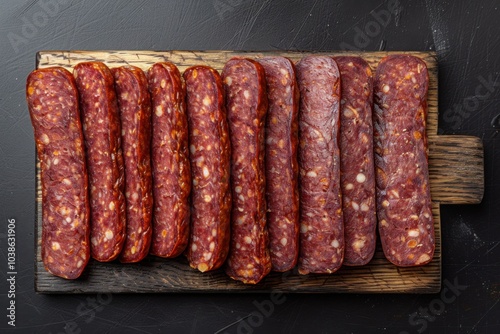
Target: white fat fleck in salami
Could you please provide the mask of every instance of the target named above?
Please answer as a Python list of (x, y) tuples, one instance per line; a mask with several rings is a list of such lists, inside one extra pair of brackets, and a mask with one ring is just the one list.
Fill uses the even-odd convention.
[(375, 107), (374, 118), (374, 135), (377, 199), (377, 211), (382, 248), (387, 259), (396, 265), (406, 267), (426, 264), (432, 260), (435, 248), (434, 229), (429, 181), (426, 128), (428, 77), (427, 67), (421, 59), (407, 55), (392, 55), (383, 59), (378, 66), (374, 86)]
[(340, 77), (337, 65), (332, 58), (324, 56), (309, 56), (302, 59), (297, 65), (298, 82), (301, 95), (299, 115), (299, 148), (300, 214), (301, 229), (300, 238), (299, 273), (303, 274), (314, 273), (332, 273), (339, 269), (342, 263), (344, 254), (344, 235), (340, 181), (339, 121), (340, 103)]
[(341, 77), (340, 140), (341, 164), (341, 181), (345, 235), (345, 247), (344, 264), (351, 266), (363, 265), (369, 262), (374, 254), (376, 243), (375, 175), (374, 169), (372, 112), (373, 96), (373, 81), (371, 68), (362, 58), (349, 56), (334, 57), (338, 65)]
[(89, 235), (90, 231), (89, 220), (90, 214), (88, 192), (88, 180), (80, 115), (77, 88), (72, 74), (60, 67), (53, 67), (34, 71), (27, 77), (26, 97), (34, 131), (38, 157), (41, 169), (42, 199), (42, 229), (41, 256), (46, 270), (54, 275), (69, 279), (76, 279), (81, 275), (90, 258)]
[(233, 191), (233, 202), (231, 220), (231, 236), (230, 249), (225, 272), (232, 278), (246, 283), (255, 284), (262, 280), (271, 270), (271, 262), (268, 247), (268, 233), (266, 225), (265, 176), (264, 158), (265, 154), (265, 123), (268, 104), (266, 89), (265, 73), (263, 67), (255, 61), (243, 58), (233, 58), (225, 64), (222, 74), (226, 96), (226, 108), (228, 115), (231, 145), (231, 183)]

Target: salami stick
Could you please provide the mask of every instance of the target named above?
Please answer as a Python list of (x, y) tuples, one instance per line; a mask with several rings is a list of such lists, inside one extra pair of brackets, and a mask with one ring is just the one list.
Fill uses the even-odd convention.
[(127, 224), (126, 240), (119, 261), (126, 263), (137, 262), (143, 259), (149, 252), (151, 241), (152, 229), (151, 224), (153, 199), (152, 195), (151, 154), (151, 105), (146, 76), (141, 69), (131, 66), (123, 66), (112, 70), (115, 80), (115, 86), (117, 94), (121, 121), (121, 133), (125, 170), (125, 189)]
[(341, 102), (340, 123), (341, 181), (344, 225), (345, 229), (345, 247), (344, 264), (352, 266), (363, 265), (369, 262), (374, 254), (376, 243), (375, 173), (374, 169), (373, 146), (372, 106), (373, 102), (373, 81), (371, 68), (363, 59), (358, 57), (343, 56), (334, 58), (338, 65), (341, 76)]
[(273, 270), (281, 272), (293, 269), (297, 263), (299, 243), (299, 207), (297, 151), (298, 145), (298, 120), (299, 94), (294, 65), (289, 59), (282, 57), (266, 57), (258, 61), (265, 68), (269, 106), (266, 125), (266, 184), (267, 206), (267, 223), (270, 241), (270, 252)]
[(229, 250), (231, 201), (230, 178), (230, 148), (229, 133), (224, 98), (224, 92), (221, 77), (217, 71), (207, 66), (195, 66), (187, 69), (183, 74), (187, 89), (187, 112), (189, 129), (190, 156), (192, 176), (192, 205), (190, 241), (187, 250), (187, 257), (191, 266), (203, 272), (219, 268), (224, 263)]
[(340, 95), (340, 79), (338, 67), (332, 58), (324, 56), (307, 56), (297, 64), (298, 80), (301, 95), (299, 117), (299, 137), (300, 203), (301, 209), (299, 273), (303, 274), (314, 273), (332, 273), (339, 269), (343, 261), (344, 249), (344, 236), (340, 182), (339, 121)]
[(42, 198), (42, 233), (41, 256), (46, 269), (52, 274), (68, 279), (78, 278), (86, 266), (90, 256), (89, 233), (89, 217), (88, 180), (85, 158), (83, 138), (78, 102), (78, 95), (73, 76), (64, 68), (54, 67), (34, 71), (27, 77), (26, 93), (29, 110), (34, 131), (38, 156), (41, 168)]
[(174, 64), (167, 62), (155, 63), (148, 71), (148, 79), (152, 102), (152, 126), (153, 130), (152, 141), (153, 194), (154, 200), (152, 254), (162, 257), (176, 257), (184, 251), (188, 242), (189, 234), (189, 198), (191, 187), (191, 177), (188, 147), (188, 130), (186, 114), (185, 93), (185, 86), (178, 69)]
[(91, 249), (92, 257), (99, 261), (105, 262), (114, 260), (119, 256), (125, 240), (126, 220), (124, 188), (124, 168), (121, 144), (119, 112), (115, 92), (113, 75), (105, 64), (98, 62), (84, 62), (75, 66), (74, 73), (80, 97), (80, 104), (82, 116), (90, 186), (91, 228)]
[(253, 284), (257, 283), (271, 271), (271, 264), (268, 246), (268, 235), (266, 224), (265, 180), (264, 159), (265, 150), (264, 143), (265, 120), (268, 104), (264, 69), (260, 64), (252, 60), (243, 58), (233, 58), (225, 64), (222, 75), (226, 94), (226, 101), (232, 150), (231, 159), (231, 182), (233, 203), (231, 221), (231, 237), (230, 250), (226, 268), (226, 273), (234, 279)]
[(374, 86), (375, 107), (374, 120), (374, 138), (377, 192), (377, 211), (380, 235), (384, 253), (388, 260), (396, 265), (406, 267), (426, 264), (432, 260), (435, 246), (434, 229), (428, 172), (426, 127), (427, 107), (428, 73), (425, 63), (417, 57), (406, 55), (392, 55), (383, 59), (378, 66)]

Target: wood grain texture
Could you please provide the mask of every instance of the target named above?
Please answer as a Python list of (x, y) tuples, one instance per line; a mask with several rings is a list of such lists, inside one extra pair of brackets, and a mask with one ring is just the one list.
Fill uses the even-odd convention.
[[(462, 136), (438, 136), (438, 83), (436, 54), (432, 52), (326, 52), (316, 54), (337, 55), (355, 55), (363, 57), (374, 70), (381, 59), (389, 54), (408, 53), (422, 58), (427, 64), (430, 80), (429, 85), (427, 131), (429, 142), (429, 169), (436, 237), (436, 247), (434, 259), (427, 266), (408, 268), (398, 268), (385, 259), (379, 242), (373, 259), (368, 265), (360, 267), (344, 267), (332, 275), (298, 275), (296, 271), (284, 273), (272, 273), (256, 286), (247, 285), (231, 280), (220, 270), (203, 274), (190, 268), (184, 257), (165, 259), (149, 256), (139, 264), (101, 263), (92, 260), (80, 279), (72, 281), (53, 276), (46, 271), (41, 260), (41, 188), (39, 164), (37, 160), (37, 220), (35, 226), (37, 236), (35, 270), (35, 290), (41, 293), (108, 293), (223, 292), (270, 292), (275, 291), (305, 293), (433, 293), (441, 290), (441, 235), (440, 204), (471, 204), (480, 202), (484, 192), (483, 155), (482, 141), (478, 138)], [(202, 64), (211, 66), (220, 71), (227, 60), (234, 56), (245, 56), (255, 58), (272, 55), (286, 56), (295, 61), (312, 52), (244, 52), (222, 51), (44, 51), (37, 54), (37, 68), (61, 66), (71, 71), (75, 64), (85, 61), (102, 61), (112, 68), (126, 64), (134, 65), (146, 70), (155, 62), (170, 61), (176, 64), (182, 72), (189, 66)]]
[(484, 157), (483, 144), (480, 138), (469, 136), (445, 135), (447, 136), (429, 136), (429, 166), (431, 193), (433, 200), (445, 204), (479, 204), (483, 198), (484, 188)]

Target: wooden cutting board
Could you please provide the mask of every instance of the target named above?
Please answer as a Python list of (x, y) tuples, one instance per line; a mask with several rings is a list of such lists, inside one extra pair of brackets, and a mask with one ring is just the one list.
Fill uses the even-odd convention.
[[(363, 293), (435, 293), (441, 290), (441, 227), (440, 204), (473, 204), (481, 202), (484, 190), (483, 157), (482, 141), (478, 137), (460, 136), (438, 136), (438, 67), (435, 52), (404, 52), (420, 57), (426, 62), (429, 72), (428, 118), (427, 129), (429, 144), (429, 168), (436, 241), (435, 255), (431, 263), (422, 267), (398, 268), (385, 259), (379, 242), (373, 259), (368, 265), (360, 267), (344, 267), (334, 274), (328, 275), (311, 274), (304, 276), (296, 272), (272, 273), (257, 285), (246, 285), (228, 278), (221, 269), (210, 273), (201, 273), (191, 268), (183, 256), (176, 259), (165, 259), (149, 256), (139, 264), (101, 263), (91, 260), (83, 275), (78, 279), (72, 281), (53, 276), (46, 271), (41, 260), (41, 248), (42, 204), (39, 161), (36, 166), (37, 194), (37, 215), (35, 227), (37, 239), (35, 271), (35, 290), (41, 293), (113, 293), (200, 292), (275, 292), (325, 293), (340, 292)], [(61, 66), (71, 71), (73, 66), (82, 61), (102, 61), (110, 67), (118, 67), (126, 64), (134, 65), (146, 70), (155, 62), (168, 61), (175, 63), (181, 71), (192, 65), (209, 65), (221, 71), (225, 62), (230, 58), (237, 55), (255, 58), (271, 55), (282, 55), (296, 61), (311, 52), (245, 52), (223, 51), (44, 51), (37, 54), (37, 68)], [(396, 52), (329, 52), (324, 54), (333, 56), (340, 55), (354, 55), (363, 57), (374, 70), (383, 57)]]

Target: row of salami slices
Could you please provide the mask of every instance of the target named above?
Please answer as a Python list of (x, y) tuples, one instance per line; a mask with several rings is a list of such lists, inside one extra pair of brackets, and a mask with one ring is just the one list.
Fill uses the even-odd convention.
[(428, 76), (425, 63), (417, 57), (393, 54), (380, 61), (374, 81), (370, 67), (362, 58), (348, 56), (334, 57), (315, 55), (305, 57), (296, 64), (284, 57), (232, 58), (225, 64), (222, 74), (207, 66), (191, 66), (182, 75), (174, 64), (168, 62), (156, 63), (145, 73), (137, 67), (126, 66), (110, 69), (100, 62), (77, 63), (72, 74), (60, 67), (35, 70), (28, 76), (26, 92), (41, 168), (43, 214), (42, 221), (42, 258), (47, 270), (55, 275), (70, 279), (79, 278), (91, 256), (99, 261), (139, 262), (148, 254), (168, 258), (185, 254), (191, 266), (203, 272), (217, 269), (224, 265), (228, 276), (246, 283), (257, 283), (272, 270), (283, 272), (298, 266), (299, 273), (333, 273), (343, 265), (357, 266), (369, 263), (375, 251), (377, 222), (385, 256), (397, 266), (425, 265), (433, 258), (434, 234), (427, 161), (426, 124)]

